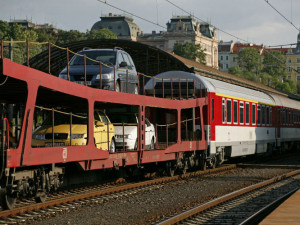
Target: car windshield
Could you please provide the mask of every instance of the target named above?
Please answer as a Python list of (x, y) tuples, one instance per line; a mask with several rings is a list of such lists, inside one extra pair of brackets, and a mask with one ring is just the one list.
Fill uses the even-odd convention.
[[(70, 115), (68, 114), (64, 114), (56, 112), (55, 111), (54, 118), (54, 125), (69, 124), (70, 124)], [(87, 125), (87, 115), (83, 113), (79, 113), (75, 115), (72, 115), (72, 124), (83, 124)], [(52, 116), (48, 116), (44, 122), (43, 122), (42, 126), (45, 125), (52, 125)]]
[(129, 115), (125, 114), (122, 115), (118, 114), (111, 114), (109, 117), (112, 123), (124, 123), (125, 125), (127, 124), (132, 125), (130, 124), (134, 125), (137, 124), (137, 120), (135, 115), (133, 114), (127, 114)]
[[(116, 52), (114, 51), (83, 51), (78, 53), (80, 55), (75, 55), (71, 60), (69, 65), (71, 66), (78, 65), (84, 65), (84, 59), (83, 55), (85, 55), (87, 56), (86, 63), (88, 65), (99, 65), (99, 63), (88, 59), (89, 58), (94, 59), (92, 60), (100, 61), (105, 64), (110, 65), (115, 65), (116, 59)], [(81, 55), (83, 56), (78, 56)]]

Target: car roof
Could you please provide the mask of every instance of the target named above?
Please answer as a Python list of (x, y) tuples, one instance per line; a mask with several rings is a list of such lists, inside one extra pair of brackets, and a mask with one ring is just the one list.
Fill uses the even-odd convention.
[(96, 51), (116, 51), (113, 49), (85, 49), (78, 52), (83, 52)]

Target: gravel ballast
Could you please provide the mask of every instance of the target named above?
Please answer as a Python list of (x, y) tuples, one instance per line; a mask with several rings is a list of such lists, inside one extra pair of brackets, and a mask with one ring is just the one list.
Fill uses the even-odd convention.
[(42, 221), (37, 221), (33, 224), (150, 224), (155, 222), (182, 210), (191, 208), (200, 203), (203, 203), (225, 194), (278, 175), (291, 171), (293, 169), (271, 168), (249, 168), (243, 169), (239, 168), (234, 170), (224, 172), (213, 175), (208, 175), (200, 177), (187, 179), (155, 186), (150, 190), (137, 192), (137, 194), (110, 200), (100, 204), (95, 204), (83, 207), (49, 218), (43, 218)]

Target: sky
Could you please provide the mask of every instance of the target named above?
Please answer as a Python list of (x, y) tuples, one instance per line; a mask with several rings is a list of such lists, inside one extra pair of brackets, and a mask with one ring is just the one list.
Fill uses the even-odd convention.
[[(299, 31), (295, 28), (283, 18), (263, 0), (170, 0), (184, 10), (222, 30), (246, 41), (256, 44), (268, 46), (280, 45), (296, 43)], [(108, 15), (108, 13), (119, 14), (125, 13), (96, 0), (0, 0), (0, 20), (9, 21), (12, 19), (28, 19), (37, 24), (50, 23), (60, 29), (69, 30), (78, 30), (84, 32), (91, 29), (92, 25), (99, 20), (101, 15)], [(106, 2), (165, 27), (172, 16), (188, 15), (188, 14), (172, 5), (165, 0), (106, 0)], [(272, 5), (297, 27), (300, 28), (300, 0), (268, 0)], [(154, 30), (158, 32), (165, 29), (144, 21), (133, 16), (134, 21), (141, 29), (145, 33), (150, 33)], [(225, 41), (243, 42), (218, 30), (218, 39)]]

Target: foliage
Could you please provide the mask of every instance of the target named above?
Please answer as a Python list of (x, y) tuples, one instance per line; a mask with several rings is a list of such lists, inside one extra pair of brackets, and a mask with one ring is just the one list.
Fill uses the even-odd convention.
[(185, 58), (196, 61), (196, 60), (200, 62), (201, 63), (206, 64), (206, 56), (203, 50), (200, 45), (200, 44), (197, 45), (193, 43), (189, 42), (181, 43), (183, 42), (176, 42), (174, 45), (173, 49), (174, 53)]
[(271, 52), (266, 51), (263, 62), (263, 69), (262, 71), (267, 73), (272, 76), (277, 77), (281, 77), (286, 75), (286, 72), (285, 59), (281, 52), (277, 51), (269, 51)]
[[(107, 29), (96, 30), (88, 31), (84, 33), (74, 30), (67, 31), (61, 30), (56, 31), (43, 29), (24, 28), (20, 25), (16, 24), (10, 27), (8, 23), (0, 20), (0, 40), (4, 40), (23, 41), (27, 40), (31, 42), (48, 42), (49, 40), (53, 43), (59, 45), (65, 44), (71, 42), (89, 39), (116, 39), (117, 35), (114, 33)], [(19, 63), (23, 63), (27, 60), (27, 55), (26, 51), (27, 47), (25, 43), (13, 43), (11, 52), (7, 43), (4, 47), (4, 56), (10, 58), (11, 55), (14, 61)], [(31, 44), (30, 47), (29, 57), (32, 57), (49, 47), (46, 45)]]
[(104, 29), (96, 30), (87, 31), (87, 39), (117, 39), (117, 34), (113, 33), (113, 32), (106, 28), (102, 28)]
[(238, 61), (239, 67), (248, 72), (253, 72), (253, 71), (257, 72), (261, 66), (260, 54), (259, 53), (257, 50), (257, 49), (250, 48), (246, 48), (239, 52), (238, 57)]
[(286, 73), (285, 59), (281, 52), (277, 51), (266, 52), (263, 62), (261, 64), (260, 55), (256, 49), (247, 48), (241, 51), (238, 56), (238, 66), (229, 68), (228, 73), (256, 82), (261, 83), (265, 85), (276, 89), (282, 91), (289, 93), (300, 93), (300, 84), (296, 85), (295, 82), (289, 79), (283, 81), (281, 77), (286, 77), (287, 71)]

